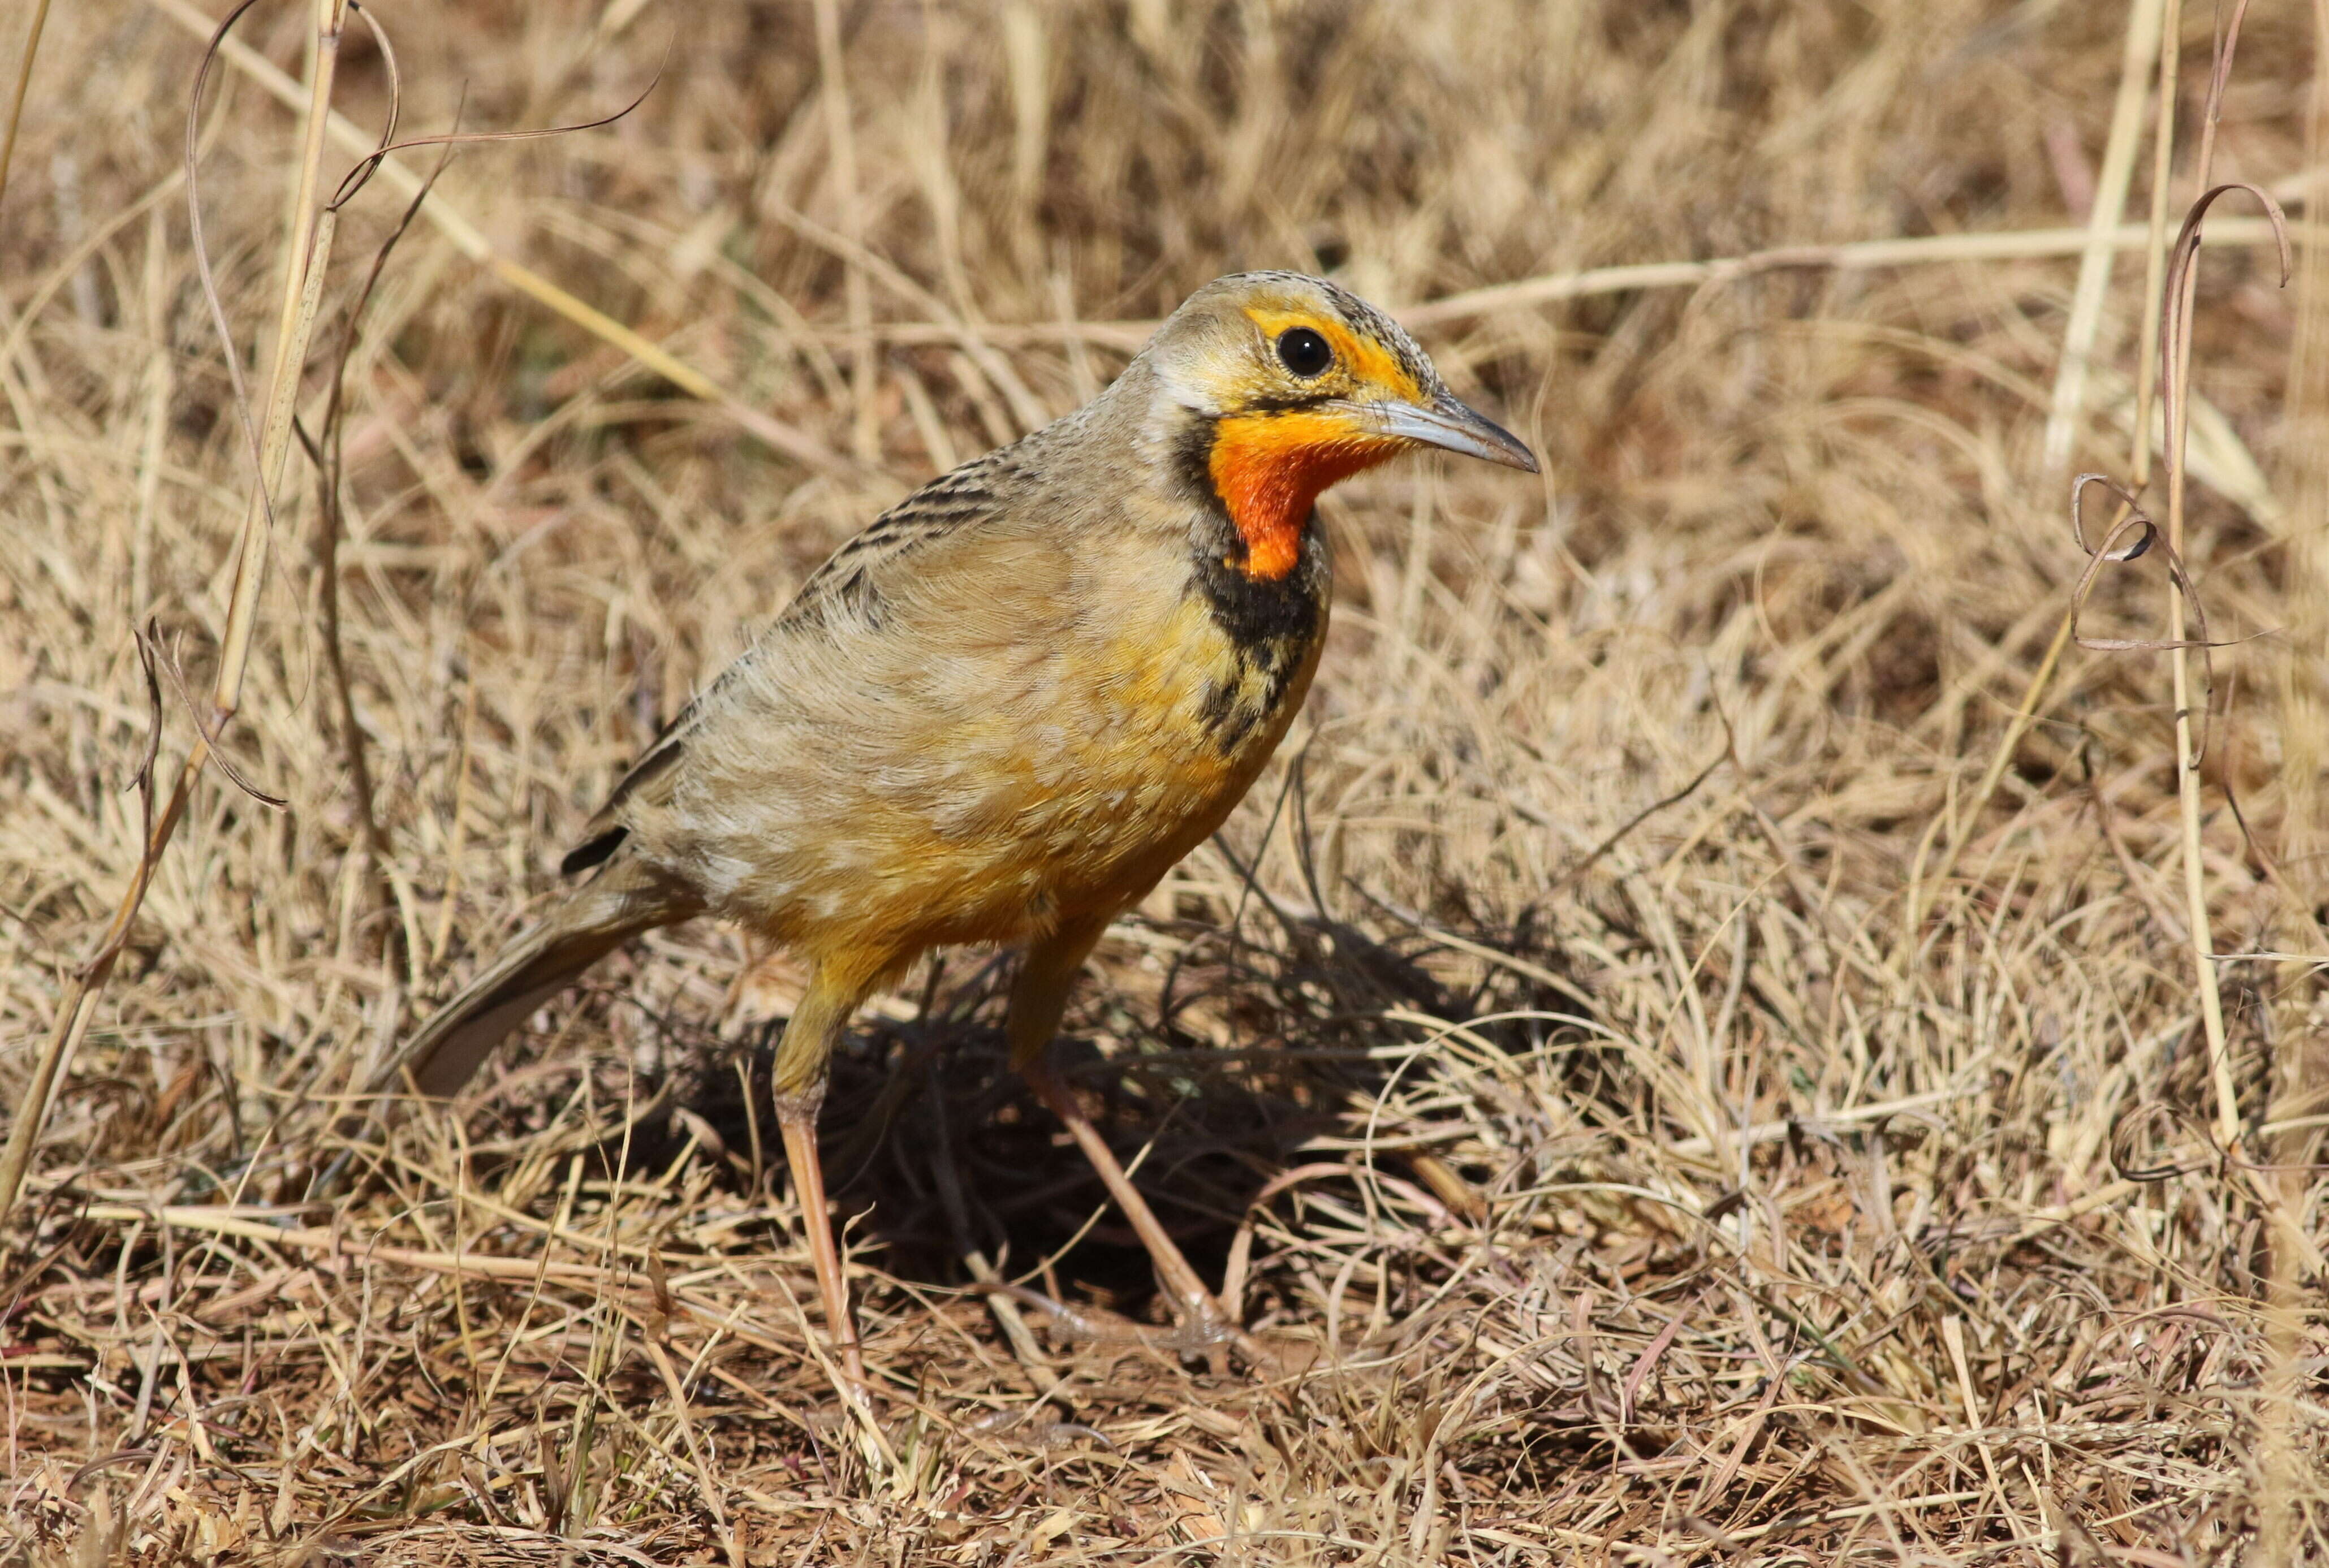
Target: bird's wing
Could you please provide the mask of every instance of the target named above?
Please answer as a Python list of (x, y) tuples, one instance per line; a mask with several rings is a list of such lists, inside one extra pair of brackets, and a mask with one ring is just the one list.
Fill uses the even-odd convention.
[(886, 568), (919, 549), (1003, 514), (1003, 498), (1020, 471), (1010, 446), (957, 467), (922, 485), (842, 545), (816, 570), (754, 645), (719, 675), (665, 726), (650, 747), (631, 765), (586, 826), (580, 843), (561, 859), (561, 873), (571, 876), (599, 864), (610, 856), (627, 832), (621, 820), (627, 804), (661, 803), (676, 781), (675, 765), (685, 753), (689, 737), (708, 709), (711, 700), (773, 638), (841, 616), (865, 614), (875, 598), (874, 584)]

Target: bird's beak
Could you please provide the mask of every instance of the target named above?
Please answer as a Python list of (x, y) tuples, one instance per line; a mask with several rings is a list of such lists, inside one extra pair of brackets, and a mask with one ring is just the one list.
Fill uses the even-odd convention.
[(1372, 410), (1384, 434), (1418, 444), (1430, 446), (1536, 474), (1541, 470), (1536, 457), (1520, 439), (1443, 390), (1428, 404), (1397, 400), (1373, 405)]

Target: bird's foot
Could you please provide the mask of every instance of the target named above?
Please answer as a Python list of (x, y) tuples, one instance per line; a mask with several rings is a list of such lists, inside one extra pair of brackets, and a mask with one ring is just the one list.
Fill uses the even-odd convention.
[(1215, 1364), (1215, 1371), (1226, 1370), (1218, 1364), (1224, 1350), (1238, 1347), (1246, 1337), (1242, 1329), (1228, 1313), (1212, 1291), (1201, 1290), (1186, 1294), (1174, 1303), (1180, 1319), (1174, 1332), (1183, 1356), (1202, 1355)]
[(1233, 1351), (1249, 1365), (1264, 1371), (1275, 1366), (1276, 1359), (1231, 1319), (1210, 1292), (1199, 1291), (1194, 1297), (1175, 1302), (1180, 1320), (1169, 1330), (1141, 1324), (1103, 1309), (1064, 1302), (1018, 1284), (995, 1286), (1021, 1304), (1041, 1312), (1061, 1337), (1081, 1342), (1136, 1347), (1182, 1359), (1203, 1357), (1219, 1376), (1227, 1372), (1227, 1355)]

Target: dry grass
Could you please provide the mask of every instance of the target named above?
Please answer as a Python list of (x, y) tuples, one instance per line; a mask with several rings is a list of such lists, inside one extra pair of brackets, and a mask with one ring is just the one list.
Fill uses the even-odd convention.
[[(2298, 442), (2287, 345), (2322, 343), (2329, 285), (2282, 294), (2258, 250), (2214, 249), (2202, 268), (2189, 553), (2219, 637), (2202, 869), (2225, 1000), (2241, 1142), (2224, 1151), (2187, 944), (2166, 660), (2074, 650), (1945, 878), (1934, 876), (2083, 566), (2040, 452), (2078, 261), (1978, 254), (1902, 268), (1769, 268), (1430, 316), (1439, 364), (1549, 457), (1543, 488), (1473, 468), (1386, 472), (1329, 500), (1344, 592), (1324, 676), (1278, 772), (1107, 944), (1070, 1020), (1090, 1085), (1173, 1222), (1286, 1357), (1263, 1374), (1186, 1363), (1125, 1322), (1155, 1316), (1140, 1256), (1000, 1064), (998, 964), (965, 954), (884, 1002), (842, 1064), (827, 1120), (882, 1397), (878, 1442), (851, 1433), (814, 1352), (807, 1265), (765, 1113), (767, 1029), (795, 976), (711, 928), (658, 937), (552, 1009), (462, 1113), (408, 1122), (354, 1200), (306, 1206), (339, 1093), (518, 922), (614, 771), (829, 549), (913, 482), (1090, 394), (1149, 318), (1230, 267), (1323, 266), (1392, 304), (1558, 273), (1800, 245), (2079, 225), (2121, 73), (2117, 7), (1985, 4), (948, 5), (483, 8), (429, 1), (386, 8), (411, 133), (585, 120), (662, 81), (619, 125), (460, 154), (438, 189), (478, 245), (422, 222), (388, 264), (350, 369), (337, 597), (385, 860), (368, 867), (319, 612), (314, 478), (295, 455), (231, 756), (278, 812), (210, 774), (167, 855), (59, 1100), (0, 1263), (0, 1562), (816, 1563), (1623, 1561), (2280, 1563), (2329, 1552), (2315, 1188), (2321, 1006), (2310, 965), (2324, 886), (2314, 810), (2320, 701), (2312, 590), (2323, 442)], [(0, 228), (0, 1084), (15, 1107), (66, 988), (137, 868), (146, 699), (130, 629), (150, 615), (210, 680), (250, 470), (190, 256), (176, 148), (200, 46), (162, 5), (127, 0), (48, 18)], [(205, 115), (204, 221), (225, 306), (245, 342), (274, 320), (297, 122), (232, 69)], [(2302, 174), (2312, 30), (2283, 6), (2252, 19), (2215, 155), (2219, 178)], [(2126, 473), (2142, 265), (2123, 257), (2104, 302), (2073, 465)], [(730, 389), (767, 440), (509, 287), (511, 261), (555, 281)], [(344, 214), (316, 341), (325, 347), (402, 200), (380, 187)], [(2166, 579), (2150, 559), (2108, 571), (2085, 615), (2089, 636), (2159, 637)], [(342, 52), (337, 102), (377, 127), (388, 78), (359, 29)], [(296, 77), (304, 18), (273, 6), (244, 35)], [(1073, 1311), (963, 1291), (987, 1261)], [(2209, 15), (2183, 27), (2186, 115), (2206, 80)], [(193, 737), (170, 708), (164, 775)]]

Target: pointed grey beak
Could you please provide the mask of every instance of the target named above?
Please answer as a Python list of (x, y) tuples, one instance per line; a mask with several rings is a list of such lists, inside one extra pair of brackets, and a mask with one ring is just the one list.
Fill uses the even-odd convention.
[(1515, 437), (1443, 390), (1429, 406), (1400, 401), (1373, 405), (1386, 434), (1533, 474), (1540, 472), (1539, 463), (1529, 448)]

